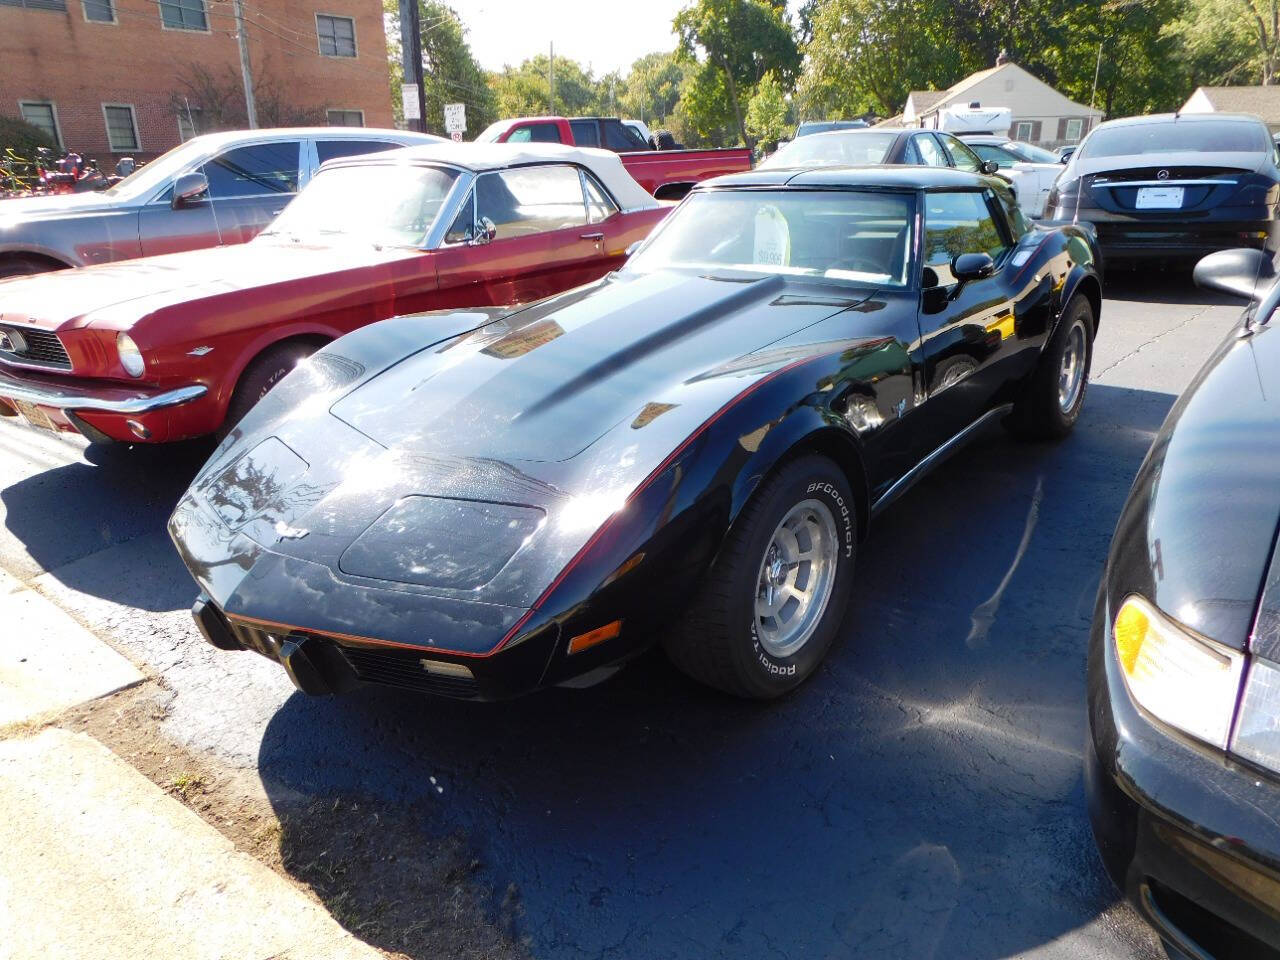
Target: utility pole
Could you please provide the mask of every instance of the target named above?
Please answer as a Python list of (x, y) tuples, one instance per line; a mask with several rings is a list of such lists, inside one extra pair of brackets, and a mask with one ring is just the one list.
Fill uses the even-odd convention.
[(1091, 95), (1090, 110), (1094, 109), (1102, 55), (1103, 44), (1100, 40), (1098, 50), (1095, 68), (1095, 74), (1093, 82), (1093, 89)]
[(408, 129), (425, 133), (425, 95), (422, 80), (421, 36), (418, 9), (418, 0), (399, 0), (399, 13), (401, 34), (403, 78), (402, 83), (402, 99), (403, 113)]
[(233, 0), (233, 10), (235, 21), (245, 96), (248, 127), (255, 130), (258, 126), (253, 82), (248, 44), (244, 21), (242, 0)]
[(554, 43), (550, 42), (549, 67), (549, 115), (555, 115), (554, 58)]

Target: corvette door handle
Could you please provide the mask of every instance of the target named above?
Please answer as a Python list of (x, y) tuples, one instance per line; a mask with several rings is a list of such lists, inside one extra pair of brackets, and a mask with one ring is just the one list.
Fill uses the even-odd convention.
[(580, 235), (580, 239), (586, 239), (594, 241), (602, 241), (605, 235), (601, 232), (597, 232), (595, 233), (588, 233)]

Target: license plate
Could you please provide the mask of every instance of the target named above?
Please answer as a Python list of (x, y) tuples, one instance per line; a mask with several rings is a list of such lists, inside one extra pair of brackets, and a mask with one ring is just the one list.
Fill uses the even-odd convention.
[(55, 426), (46, 414), (37, 407), (24, 401), (14, 400), (13, 402), (19, 413), (28, 424), (39, 429), (55, 431)]
[(1135, 206), (1136, 209), (1179, 209), (1183, 205), (1184, 187), (1144, 187), (1138, 189)]

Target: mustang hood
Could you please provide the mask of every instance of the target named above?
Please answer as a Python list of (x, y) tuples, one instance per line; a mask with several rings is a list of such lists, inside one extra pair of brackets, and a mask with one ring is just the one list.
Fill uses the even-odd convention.
[(1205, 635), (1242, 650), (1252, 629), (1263, 575), (1271, 560), (1280, 514), (1280, 486), (1275, 482), (1280, 458), (1280, 330), (1268, 328), (1250, 338), (1238, 339), (1233, 329), (1171, 411), (1139, 473), (1119, 523), (1109, 564), (1115, 593), (1109, 598), (1113, 612), (1130, 591), (1146, 596), (1173, 617)]
[(87, 325), (97, 312), (111, 311), (113, 326), (122, 326), (160, 308), (202, 298), (392, 262), (410, 256), (421, 256), (416, 251), (377, 249), (367, 244), (316, 246), (264, 240), (243, 244), (119, 262), (0, 281), (0, 321), (32, 323), (47, 329), (66, 329)]
[(621, 275), (553, 299), (435, 349), (420, 351), (359, 388), (332, 407), (332, 414), (384, 446), (410, 453), (448, 452), (453, 455), (539, 461), (569, 459), (622, 419), (634, 416), (665, 387), (694, 379), (730, 359), (751, 353), (857, 303), (864, 293), (837, 300), (786, 295), (786, 282), (779, 277), (727, 281), (672, 271), (634, 276)]

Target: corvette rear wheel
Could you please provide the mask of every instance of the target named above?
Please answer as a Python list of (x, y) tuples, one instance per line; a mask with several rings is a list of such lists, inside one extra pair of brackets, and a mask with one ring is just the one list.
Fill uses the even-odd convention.
[(1022, 438), (1051, 440), (1063, 438), (1071, 431), (1081, 411), (1087, 390), (1094, 335), (1094, 318), (1091, 304), (1085, 296), (1077, 295), (1068, 304), (1057, 329), (1042, 353), (1037, 367), (1006, 422), (1011, 433)]
[(695, 679), (735, 695), (761, 699), (777, 697), (800, 685), (815, 670), (831, 645), (848, 600), (853, 571), (857, 524), (852, 491), (842, 471), (828, 458), (808, 454), (783, 466), (763, 482), (730, 531), (699, 595), (684, 619), (663, 642), (669, 657), (677, 667)]

